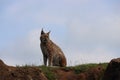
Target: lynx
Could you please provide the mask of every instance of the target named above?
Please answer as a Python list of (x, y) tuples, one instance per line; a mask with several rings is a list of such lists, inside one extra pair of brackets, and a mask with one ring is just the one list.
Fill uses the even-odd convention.
[(42, 28), (40, 39), (41, 43), (40, 44), (41, 50), (43, 54), (43, 57), (44, 65), (47, 66), (47, 60), (48, 62), (48, 66), (56, 66), (65, 67), (67, 64), (66, 59), (63, 52), (56, 44), (51, 41), (49, 36), (50, 32), (50, 31), (47, 33), (44, 32)]

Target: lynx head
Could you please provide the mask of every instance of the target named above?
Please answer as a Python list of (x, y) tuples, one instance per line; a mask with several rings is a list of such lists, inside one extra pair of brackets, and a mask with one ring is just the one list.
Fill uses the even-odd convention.
[(42, 43), (46, 43), (50, 41), (49, 35), (50, 33), (50, 31), (46, 33), (42, 30), (44, 29), (42, 29), (40, 38), (41, 42)]

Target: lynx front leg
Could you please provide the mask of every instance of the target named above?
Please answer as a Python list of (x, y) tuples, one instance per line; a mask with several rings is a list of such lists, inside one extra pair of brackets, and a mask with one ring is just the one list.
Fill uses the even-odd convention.
[(52, 56), (49, 57), (48, 66), (52, 66), (52, 60), (53, 60)]
[(47, 65), (47, 56), (43, 56), (44, 64), (46, 67)]

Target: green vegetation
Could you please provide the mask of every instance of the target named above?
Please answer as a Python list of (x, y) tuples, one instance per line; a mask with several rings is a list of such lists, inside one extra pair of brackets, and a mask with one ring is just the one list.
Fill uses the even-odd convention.
[(70, 67), (67, 68), (69, 68), (73, 70), (74, 70), (75, 73), (78, 74), (86, 71), (92, 67), (94, 67), (98, 65), (96, 64), (84, 64), (80, 65)]
[[(84, 72), (85, 72), (90, 69), (94, 67), (100, 66), (105, 70), (108, 64), (109, 63), (102, 63), (96, 64), (90, 63), (92, 64), (85, 64), (73, 66), (63, 67), (53, 67), (39, 66), (32, 65), (18, 66), (18, 65), (15, 67), (21, 67), (25, 69), (31, 67), (36, 67), (41, 69), (39, 70), (43, 70), (42, 71), (47, 78), (49, 80), (57, 80), (59, 76), (56, 76), (58, 75), (54, 72), (57, 70), (62, 70), (68, 72), (66, 71), (71, 71), (75, 73), (76, 75), (81, 73)], [(102, 79), (102, 76), (101, 77)]]
[(48, 80), (56, 80), (55, 74), (53, 73), (54, 67), (52, 67), (40, 66), (40, 68), (41, 68), (43, 73), (44, 73)]
[(63, 67), (62, 68), (58, 67), (52, 67), (40, 66), (40, 67), (45, 75), (48, 79), (49, 80), (56, 80), (57, 78), (56, 77), (56, 73), (55, 75), (54, 70), (61, 69), (65, 70), (66, 71), (71, 71), (69, 70), (74, 71), (75, 74), (78, 74), (86, 71), (90, 69), (91, 68), (98, 66), (102, 66), (104, 70), (105, 68), (106, 70), (106, 68), (108, 64), (109, 63), (102, 63), (96, 64), (90, 63), (92, 64), (84, 64), (75, 66)]
[(17, 68), (22, 68), (26, 69), (32, 67), (38, 67), (34, 65), (29, 65), (25, 64), (27, 65), (21, 65), (23, 66), (16, 65)]
[(84, 64), (75, 66), (67, 67), (64, 69), (70, 70), (74, 70), (75, 73), (78, 74), (86, 71), (90, 69), (91, 68), (98, 66), (102, 66), (104, 70), (105, 68), (106, 70), (106, 68), (108, 64), (109, 63), (103, 63), (95, 64), (97, 63), (93, 64), (95, 63), (90, 63), (88, 64)]

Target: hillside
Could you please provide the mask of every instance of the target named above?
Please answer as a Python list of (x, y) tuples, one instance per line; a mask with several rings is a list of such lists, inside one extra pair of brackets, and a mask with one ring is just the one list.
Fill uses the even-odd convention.
[(40, 66), (40, 67), (45, 75), (48, 79), (49, 80), (101, 80), (101, 79), (103, 76), (103, 74), (106, 68), (107, 64), (108, 63), (104, 63), (100, 64), (86, 64), (75, 66), (62, 68), (56, 67), (48, 67)]
[(1, 59), (0, 61), (0, 80), (101, 80), (102, 77), (107, 65), (107, 63), (95, 64), (85, 64), (76, 66), (68, 67), (61, 67), (63, 68), (57, 67), (53, 67), (37, 66), (27, 66), (29, 65), (21, 66), (17, 66), (15, 67), (6, 65)]

